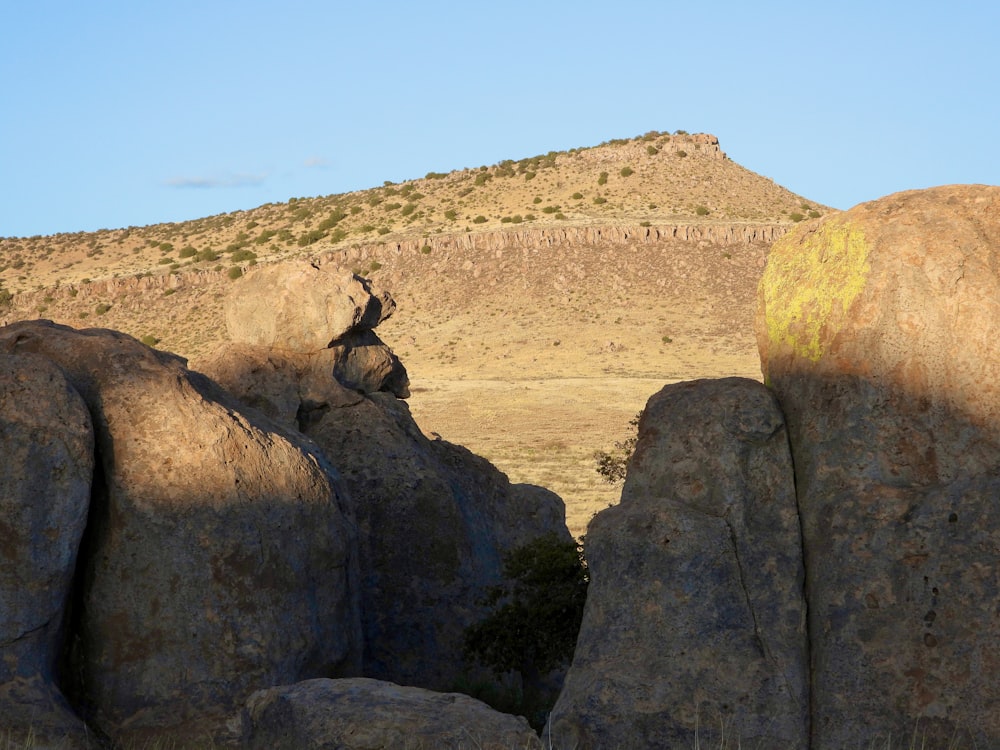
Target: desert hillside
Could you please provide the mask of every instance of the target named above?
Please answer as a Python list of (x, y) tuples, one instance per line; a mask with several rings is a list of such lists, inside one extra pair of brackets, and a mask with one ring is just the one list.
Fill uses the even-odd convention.
[(226, 339), (221, 301), (255, 265), (301, 256), (343, 265), (394, 294), (399, 310), (376, 331), (402, 358), (412, 380), (411, 409), (422, 428), (488, 457), (514, 480), (545, 485), (565, 498), (571, 530), (580, 535), (593, 512), (616, 500), (617, 488), (603, 483), (594, 470), (593, 453), (626, 436), (629, 419), (664, 383), (703, 376), (760, 375), (751, 323), (755, 290), (770, 243), (797, 221), (829, 212), (726, 158), (714, 136), (654, 133), (597, 146), (440, 174), (348, 194), (305, 198), (187, 222), (40, 237), (0, 239), (0, 320), (43, 318), (79, 327), (113, 327), (197, 362)]

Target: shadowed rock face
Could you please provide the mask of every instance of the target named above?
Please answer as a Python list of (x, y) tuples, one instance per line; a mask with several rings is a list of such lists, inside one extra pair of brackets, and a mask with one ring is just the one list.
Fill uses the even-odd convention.
[(342, 509), (342, 491), (333, 481), (334, 471), (309, 442), (279, 428), (254, 411), (245, 412), (212, 382), (187, 370), (179, 358), (149, 349), (128, 336), (101, 330), (78, 331), (44, 322), (14, 324), (0, 330), (0, 352), (41, 356), (58, 365), (89, 408), (94, 423), (98, 465), (74, 604), (72, 656), (73, 700), (96, 726), (125, 740), (167, 735), (185, 741), (225, 735), (226, 723), (252, 689), (310, 677), (355, 674), (360, 664), (359, 602), (356, 597), (356, 539)]
[(740, 378), (669, 385), (650, 399), (640, 421), (638, 442), (619, 505), (598, 514), (587, 531), (587, 555), (592, 578), (574, 661), (549, 724), (555, 747), (562, 748), (721, 746), (724, 736), (750, 747), (806, 747), (808, 734), (808, 686), (803, 569), (791, 463), (783, 417), (772, 395), (758, 383)]
[(63, 743), (72, 747), (87, 747), (84, 723), (73, 714), (55, 684), (57, 663), (65, 633), (64, 613), (69, 597), (80, 543), (86, 523), (94, 465), (94, 436), (89, 411), (60, 369), (41, 356), (0, 354), (0, 443), (3, 453), (3, 468), (0, 472), (0, 726), (5, 740), (28, 743), (29, 731), (36, 744)]
[(800, 228), (774, 245), (760, 289), (758, 333), (763, 369), (788, 418), (806, 555), (813, 684), (813, 747), (822, 750), (872, 742), (876, 735), (912, 736), (915, 728), (933, 746), (946, 746), (954, 737), (984, 748), (1000, 745), (1000, 617), (1000, 504), (1000, 273), (1000, 187), (952, 186), (889, 196)]
[(342, 680), (313, 680), (258, 692), (251, 696), (244, 714), (243, 747), (249, 750), (299, 750), (303, 748), (338, 750), (368, 750), (372, 748), (479, 748), (483, 750), (541, 750), (542, 744), (525, 719), (500, 713), (467, 696), (453, 693), (446, 694), (369, 679), (346, 679)]

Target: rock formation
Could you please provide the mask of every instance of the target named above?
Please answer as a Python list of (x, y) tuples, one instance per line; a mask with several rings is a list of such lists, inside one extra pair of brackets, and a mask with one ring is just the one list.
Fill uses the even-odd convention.
[[(359, 323), (334, 337), (316, 336), (312, 342), (334, 339), (327, 349), (294, 351), (302, 337), (282, 335), (285, 324), (294, 332), (308, 326), (295, 317), (294, 300), (309, 300), (295, 292), (296, 284), (314, 285), (318, 279), (343, 278), (339, 273), (309, 266), (286, 276), (277, 269), (268, 272), (268, 285), (259, 285), (249, 273), (246, 282), (260, 299), (261, 310), (280, 309), (281, 325), (274, 325), (273, 346), (257, 347), (238, 328), (229, 332), (236, 344), (197, 366), (238, 397), (282, 424), (295, 427), (317, 443), (345, 481), (351, 512), (359, 530), (365, 651), (363, 675), (400, 683), (447, 690), (468, 679), (477, 668), (463, 658), (464, 630), (486, 614), (480, 602), (489, 587), (500, 582), (503, 552), (554, 531), (568, 538), (561, 499), (539, 487), (513, 485), (488, 462), (455, 445), (425, 437), (398, 396), (406, 395), (405, 371), (368, 326), (375, 317), (360, 314), (366, 303), (358, 302), (351, 317)], [(226, 305), (233, 310), (249, 292), (236, 284)], [(280, 291), (281, 302), (271, 305), (264, 300), (269, 284)], [(372, 296), (383, 312), (395, 308), (390, 296)], [(359, 341), (366, 340), (364, 353), (355, 345), (338, 350), (342, 343)]]
[(65, 630), (64, 613), (69, 600), (78, 551), (86, 523), (94, 465), (94, 436), (89, 411), (60, 369), (41, 356), (0, 354), (0, 441), (5, 459), (0, 477), (0, 718), (5, 741), (27, 743), (30, 736), (35, 745), (62, 744), (68, 747), (87, 747), (84, 723), (74, 715), (56, 685), (56, 672)]
[[(100, 330), (78, 331), (44, 322), (14, 324), (0, 330), (0, 352), (44, 358), (58, 366), (88, 407), (94, 424), (97, 466), (72, 606), (67, 680), (72, 701), (95, 727), (122, 739), (169, 735), (182, 741), (225, 736), (226, 723), (253, 689), (311, 677), (357, 674), (360, 656), (356, 537), (342, 509), (343, 489), (332, 482), (335, 472), (307, 440), (241, 408), (209, 380), (187, 370), (179, 358), (155, 351), (122, 334)], [(69, 523), (50, 534), (63, 548), (73, 548), (80, 528)]]
[(342, 680), (314, 680), (258, 692), (251, 696), (244, 717), (243, 747), (249, 750), (299, 750), (306, 747), (315, 750), (369, 750), (373, 748), (432, 748), (441, 749), (480, 748), (484, 750), (541, 750), (542, 744), (524, 719), (496, 712), (481, 702), (460, 694), (446, 694), (369, 679), (346, 679)]
[(556, 748), (653, 747), (717, 747), (738, 741), (744, 746), (803, 748), (808, 744), (808, 683), (802, 560), (790, 457), (783, 417), (772, 395), (757, 382), (733, 378), (671, 385), (652, 397), (644, 410), (620, 505), (598, 513), (587, 531), (587, 552), (592, 581), (574, 659), (547, 733)]
[(979, 747), (1000, 746), (1000, 583), (996, 574), (1000, 560), (1000, 364), (1000, 187), (954, 186), (892, 195), (798, 229), (774, 245), (760, 289), (758, 336), (765, 378), (777, 395), (789, 423), (806, 557), (813, 692), (813, 749), (868, 746), (875, 734), (911, 737), (915, 730), (933, 747), (972, 738)]

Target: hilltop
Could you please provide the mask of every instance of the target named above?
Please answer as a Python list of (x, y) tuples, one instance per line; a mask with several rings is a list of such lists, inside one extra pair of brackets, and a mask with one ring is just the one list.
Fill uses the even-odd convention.
[(542, 484), (565, 496), (574, 533), (581, 533), (591, 513), (616, 498), (617, 489), (602, 484), (594, 470), (593, 453), (624, 437), (629, 419), (665, 382), (703, 376), (760, 374), (752, 328), (753, 296), (770, 243), (796, 222), (830, 212), (731, 161), (711, 134), (654, 133), (595, 146), (455, 171), (345, 194), (305, 198), (187, 222), (0, 241), (0, 282), (14, 297), (0, 313), (4, 320), (44, 317), (74, 326), (115, 328), (191, 359), (193, 365), (226, 338), (221, 299), (257, 264), (304, 256), (344, 265), (394, 294), (399, 310), (378, 332), (401, 357), (413, 380), (411, 408), (421, 426), (486, 456), (515, 480)]

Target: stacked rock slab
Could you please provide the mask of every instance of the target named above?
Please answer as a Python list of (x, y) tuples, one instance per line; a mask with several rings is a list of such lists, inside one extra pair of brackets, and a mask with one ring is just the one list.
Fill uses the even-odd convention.
[(773, 246), (760, 289), (757, 329), (764, 376), (777, 395), (789, 422), (806, 558), (813, 692), (813, 749), (856, 747), (915, 735), (930, 746), (1000, 746), (1000, 502), (1000, 235), (1000, 187), (951, 186), (896, 194), (798, 228)]
[(666, 387), (650, 399), (640, 420), (638, 441), (619, 505), (599, 513), (589, 526), (586, 542), (591, 583), (574, 659), (545, 735), (558, 749), (731, 747), (806, 748), (808, 733), (808, 688), (803, 569), (791, 461), (783, 417), (771, 392), (755, 381), (735, 378), (682, 383)]
[(244, 700), (255, 689), (320, 676), (357, 675), (360, 659), (359, 602), (356, 597), (356, 539), (341, 506), (343, 491), (333, 481), (334, 471), (306, 439), (282, 430), (255, 411), (245, 410), (213, 383), (186, 368), (180, 358), (151, 349), (123, 334), (98, 330), (78, 331), (42, 321), (13, 324), (0, 330), (0, 352), (44, 358), (59, 366), (88, 407), (95, 427), (97, 465), (69, 627), (72, 635), (65, 677), (70, 700), (95, 727), (125, 743), (168, 738), (184, 746), (226, 740)]
[[(352, 516), (359, 530), (364, 633), (364, 676), (444, 691), (469, 682), (477, 669), (463, 655), (465, 628), (487, 615), (482, 600), (490, 587), (501, 582), (503, 553), (540, 536), (555, 532), (568, 541), (562, 500), (542, 488), (513, 484), (489, 462), (445, 441), (428, 439), (415, 423), (403, 398), (408, 394), (404, 369), (371, 329), (396, 307), (387, 294), (374, 294), (366, 281), (331, 267), (301, 263), (256, 270), (235, 285), (226, 303), (231, 345), (197, 366), (236, 396), (278, 422), (297, 429), (316, 442), (344, 480)], [(329, 322), (316, 319), (310, 305), (326, 309), (339, 304), (347, 310), (324, 317), (340, 327), (317, 330), (308, 338), (299, 332)], [(242, 310), (247, 295), (257, 299), (254, 326), (245, 328)], [(307, 290), (324, 290), (330, 301), (294, 292), (300, 285)], [(257, 330), (274, 331), (262, 339)]]
[(374, 748), (437, 748), (443, 750), (474, 748), (482, 750), (541, 750), (542, 744), (525, 719), (500, 713), (465, 695), (437, 693), (417, 688), (363, 678), (336, 680), (310, 680), (294, 685), (273, 688), (255, 693), (248, 702), (244, 717), (242, 747), (248, 750), (370, 750)]
[(0, 473), (0, 740), (21, 747), (88, 747), (84, 724), (72, 711), (56, 685), (57, 662), (66, 638), (64, 615), (69, 600), (78, 551), (86, 523), (94, 464), (94, 437), (89, 411), (60, 369), (38, 356), (0, 354), (0, 448), (3, 452), (3, 469)]

